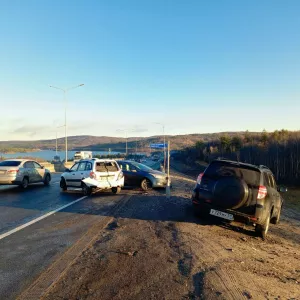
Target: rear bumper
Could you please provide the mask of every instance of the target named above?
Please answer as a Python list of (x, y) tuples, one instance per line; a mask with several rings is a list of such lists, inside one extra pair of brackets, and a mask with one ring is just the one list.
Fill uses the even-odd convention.
[(234, 210), (230, 209), (226, 209), (222, 207), (217, 206), (206, 201), (210, 201), (207, 199), (203, 199), (199, 197), (199, 193), (195, 190), (192, 195), (192, 202), (194, 209), (195, 210), (204, 214), (210, 215), (211, 208), (212, 209), (213, 209), (230, 214), (234, 215), (234, 221), (240, 222), (248, 224), (254, 224), (259, 223), (259, 219), (261, 219), (256, 216), (258, 215), (247, 214)]
[(124, 177), (116, 181), (98, 181), (89, 177), (83, 180), (83, 182), (88, 186), (92, 188), (107, 189), (109, 189), (115, 187), (124, 187)]
[(21, 183), (21, 181), (15, 180), (4, 180), (0, 179), (0, 185), (20, 185)]

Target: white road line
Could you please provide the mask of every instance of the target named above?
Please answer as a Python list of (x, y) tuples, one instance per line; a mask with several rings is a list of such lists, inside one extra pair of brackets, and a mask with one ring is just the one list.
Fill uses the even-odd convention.
[(88, 197), (86, 196), (84, 196), (61, 207), (52, 211), (51, 211), (46, 214), (39, 217), (31, 221), (13, 229), (5, 233), (0, 235), (0, 240), (1, 240), (8, 236), (25, 228), (48, 217), (57, 212), (63, 210), (63, 209), (72, 205)]

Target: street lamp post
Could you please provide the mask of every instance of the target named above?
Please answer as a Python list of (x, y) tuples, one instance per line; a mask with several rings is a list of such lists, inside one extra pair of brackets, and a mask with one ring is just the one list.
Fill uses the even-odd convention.
[(65, 112), (65, 125), (64, 123), (65, 129), (65, 163), (67, 163), (68, 159), (68, 149), (67, 132), (67, 101), (66, 94), (69, 90), (74, 89), (78, 87), (80, 87), (84, 85), (85, 84), (79, 84), (79, 85), (65, 89), (63, 89), (59, 87), (53, 86), (51, 86), (49, 87), (57, 89), (63, 92), (64, 94)]
[(165, 125), (161, 123), (154, 123), (160, 125), (161, 125), (163, 130), (163, 134), (164, 146), (164, 170), (166, 170), (166, 149), (165, 144), (166, 146), (165, 135)]

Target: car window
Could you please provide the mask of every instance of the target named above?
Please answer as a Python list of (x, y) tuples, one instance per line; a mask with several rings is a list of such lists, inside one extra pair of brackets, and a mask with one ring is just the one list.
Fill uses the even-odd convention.
[(96, 162), (96, 172), (112, 172), (117, 171), (119, 170), (118, 166), (114, 161), (110, 162), (111, 161), (108, 161), (104, 162)]
[(79, 164), (78, 171), (84, 171), (86, 167), (86, 162), (82, 162)]
[(269, 179), (270, 183), (270, 185), (273, 189), (275, 187), (274, 182), (273, 176), (270, 174), (268, 174)]
[(126, 170), (133, 171), (137, 171), (137, 169), (134, 165), (130, 164), (127, 164), (126, 166)]
[(273, 185), (276, 190), (277, 188), (277, 186), (276, 181), (273, 175), (271, 175), (273, 181)]
[(247, 184), (255, 186), (258, 186), (260, 181), (260, 172), (257, 170), (249, 168), (247, 168), (247, 166), (236, 165), (221, 161), (215, 161), (217, 162), (212, 162), (207, 168), (205, 171), (204, 176), (205, 178), (209, 178), (214, 180), (218, 180), (222, 178), (223, 177), (237, 177), (243, 179)]
[(0, 167), (15, 167), (20, 165), (21, 163), (21, 161), (3, 161), (1, 162), (0, 163)]
[(264, 172), (263, 174), (264, 176), (264, 185), (270, 187), (271, 187), (270, 179), (267, 173)]
[(77, 171), (78, 165), (80, 164), (77, 163), (73, 165), (70, 170), (73, 171)]
[(34, 165), (32, 161), (29, 161), (25, 163), (24, 166), (26, 168), (34, 168)]
[(87, 163), (86, 164), (85, 170), (88, 171), (92, 170), (92, 163), (89, 162)]
[(39, 163), (33, 162), (34, 168), (39, 169), (41, 169), (41, 165), (37, 164)]

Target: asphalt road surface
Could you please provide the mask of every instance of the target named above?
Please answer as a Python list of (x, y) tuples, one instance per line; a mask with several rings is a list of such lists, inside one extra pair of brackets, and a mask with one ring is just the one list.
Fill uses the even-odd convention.
[(171, 199), (167, 199), (161, 190), (144, 193), (138, 190), (123, 190), (121, 194), (101, 193), (84, 198), (79, 191), (59, 192), (59, 175), (54, 175), (51, 187), (33, 186), (24, 191), (14, 188), (0, 188), (1, 221), (0, 242), (0, 299), (162, 299), (274, 299), (280, 296), (284, 299), (300, 299), (300, 248), (300, 212), (286, 205), (281, 224), (277, 226), (272, 226), (269, 239), (264, 241), (254, 235), (253, 228), (246, 228), (238, 224), (225, 224), (216, 219), (200, 220), (192, 215), (190, 196), (194, 183), (194, 178), (183, 176), (177, 172), (173, 172), (173, 186)]

